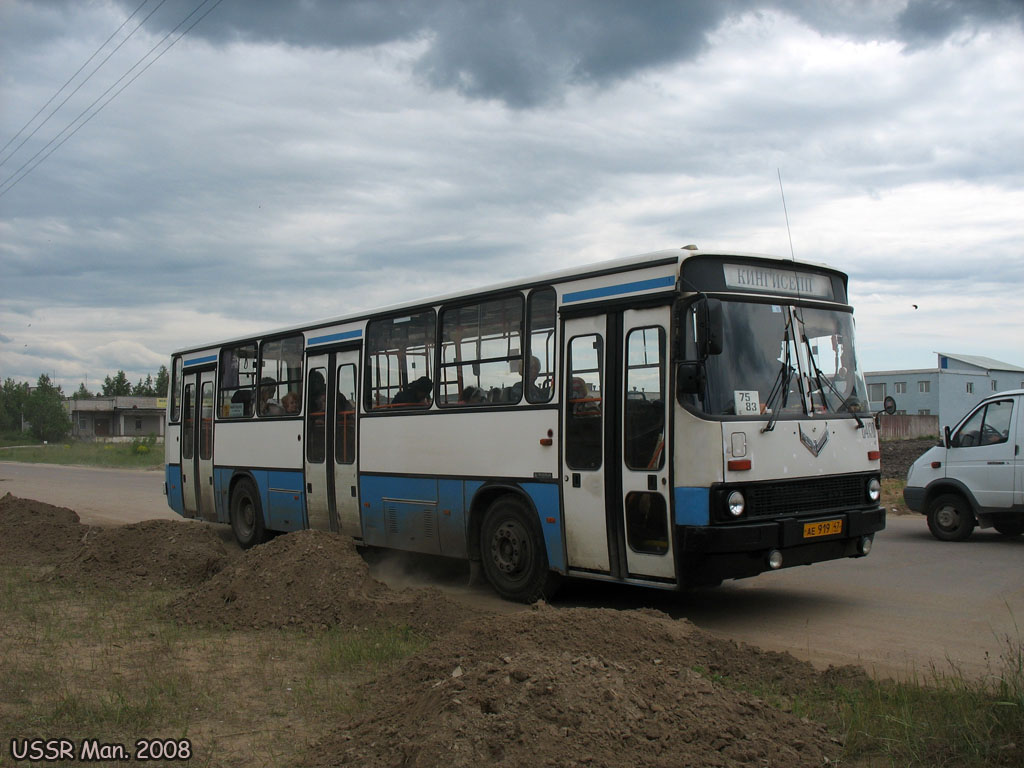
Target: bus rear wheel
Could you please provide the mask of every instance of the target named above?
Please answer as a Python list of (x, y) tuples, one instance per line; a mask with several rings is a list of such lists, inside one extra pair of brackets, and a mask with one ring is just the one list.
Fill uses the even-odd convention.
[(236, 485), (232, 494), (230, 506), (230, 521), (235, 538), (242, 549), (249, 549), (267, 540), (267, 534), (263, 521), (262, 511), (258, 492), (253, 482), (248, 479), (243, 479)]
[(943, 494), (934, 499), (928, 509), (927, 516), (928, 527), (933, 536), (942, 541), (964, 541), (969, 537), (975, 526), (974, 516), (965, 499), (957, 494)]
[(526, 603), (533, 603), (544, 596), (549, 577), (549, 569), (546, 551), (538, 523), (521, 501), (515, 496), (507, 495), (497, 499), (487, 510), (481, 530), (480, 546), (483, 570), (488, 580), (499, 595), (509, 600)]

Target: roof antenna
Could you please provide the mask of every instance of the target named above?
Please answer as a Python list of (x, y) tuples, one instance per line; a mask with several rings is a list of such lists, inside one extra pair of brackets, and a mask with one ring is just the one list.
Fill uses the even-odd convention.
[(781, 171), (777, 168), (778, 175), (785, 217), (789, 239), (792, 260), (795, 261), (795, 253), (793, 247), (792, 237), (790, 227), (788, 216), (788, 212), (785, 199), (783, 186), (781, 176)]

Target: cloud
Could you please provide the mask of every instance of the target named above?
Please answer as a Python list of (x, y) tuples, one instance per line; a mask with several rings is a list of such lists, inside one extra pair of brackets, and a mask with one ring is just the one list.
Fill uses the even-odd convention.
[[(1018, 0), (912, 0), (902, 5), (891, 0), (852, 2), (845, 0), (721, 0), (711, 3), (652, 0), (641, 3), (623, 3), (616, 0), (591, 0), (582, 3), (534, 0), (506, 3), (487, 0), (410, 0), (400, 3), (382, 3), (375, 0), (310, 0), (300, 3), (282, 3), (275, 0), (253, 0), (243, 3), (223, 2), (189, 33), (219, 45), (242, 41), (339, 50), (370, 47), (403, 41), (426, 41), (426, 48), (411, 65), (416, 75), (436, 89), (450, 89), (469, 99), (497, 100), (517, 110), (560, 101), (570, 88), (583, 85), (604, 88), (650, 69), (696, 59), (708, 49), (708, 37), (725, 21), (748, 13), (779, 12), (795, 17), (822, 34), (849, 38), (880, 37), (915, 46), (935, 44), (958, 32), (1024, 22), (1024, 11)], [(146, 23), (150, 28), (173, 29), (196, 7), (192, 0), (171, 0)], [(120, 0), (126, 14), (137, 4), (132, 0)]]

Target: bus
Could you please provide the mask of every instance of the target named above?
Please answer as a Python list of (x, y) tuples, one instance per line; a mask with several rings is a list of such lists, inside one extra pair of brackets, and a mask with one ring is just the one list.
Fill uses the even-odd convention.
[(868, 554), (886, 519), (880, 503), (880, 455), (877, 435), (854, 345), (855, 326), (844, 273), (822, 265), (753, 254), (706, 252), (686, 246), (239, 338), (173, 352), (167, 413), (165, 490), (170, 507), (184, 517), (230, 525), (241, 548), (256, 546), (276, 532), (316, 529), (350, 535), (359, 545), (466, 559), (504, 598), (532, 603), (564, 576), (676, 589), (710, 585), (782, 568)]

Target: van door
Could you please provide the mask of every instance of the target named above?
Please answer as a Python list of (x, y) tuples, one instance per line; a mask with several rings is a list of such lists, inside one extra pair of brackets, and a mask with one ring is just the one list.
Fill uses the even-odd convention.
[(987, 509), (1006, 509), (1011, 506), (1014, 496), (1017, 445), (1016, 424), (1019, 418), (1015, 410), (1020, 399), (1006, 398), (983, 403), (963, 422), (951, 439), (951, 446), (947, 452), (947, 476), (965, 484), (980, 506)]

